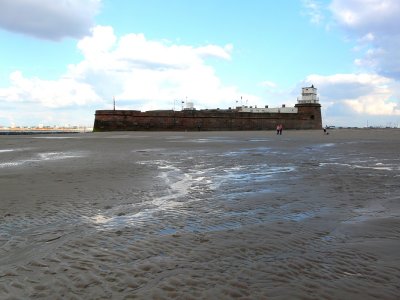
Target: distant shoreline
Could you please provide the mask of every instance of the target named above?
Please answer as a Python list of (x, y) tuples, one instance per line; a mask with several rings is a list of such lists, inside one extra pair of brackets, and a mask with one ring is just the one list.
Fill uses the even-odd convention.
[[(82, 129), (84, 128), (74, 129), (8, 129), (0, 128), (0, 136), (5, 135), (30, 135), (53, 134), (70, 134), (85, 133), (89, 133), (93, 132), (92, 128), (88, 128)], [(362, 130), (399, 130), (400, 128), (390, 127), (337, 127), (331, 128), (327, 127), (329, 131)], [(289, 129), (285, 131), (291, 131), (295, 132), (300, 130), (294, 129)], [(259, 130), (262, 131), (274, 131), (272, 130)], [(311, 131), (321, 131), (317, 129)], [(212, 132), (218, 132), (217, 130)], [(235, 132), (234, 130), (229, 132)], [(164, 132), (163, 130), (159, 132)], [(114, 131), (117, 132), (119, 131)]]
[(45, 134), (74, 134), (79, 133), (92, 132), (92, 130), (88, 130), (86, 129), (84, 130), (80, 129), (60, 130), (51, 130), (47, 129), (47, 130), (34, 129), (30, 130), (18, 129), (0, 129), (0, 135), (24, 135)]

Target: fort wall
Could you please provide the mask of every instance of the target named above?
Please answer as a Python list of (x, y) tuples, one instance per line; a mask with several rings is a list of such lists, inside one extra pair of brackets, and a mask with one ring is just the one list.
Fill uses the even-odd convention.
[(267, 113), (261, 112), (257, 113), (251, 112), (245, 112), (234, 109), (222, 110), (218, 109), (212, 110), (185, 110), (179, 111), (167, 110), (151, 111), (143, 112), (135, 110), (97, 110), (95, 116), (94, 131), (192, 131), (253, 130), (274, 130), (278, 124), (283, 124), (285, 129), (322, 129), (321, 106), (317, 103), (295, 104), (298, 113), (271, 112)]

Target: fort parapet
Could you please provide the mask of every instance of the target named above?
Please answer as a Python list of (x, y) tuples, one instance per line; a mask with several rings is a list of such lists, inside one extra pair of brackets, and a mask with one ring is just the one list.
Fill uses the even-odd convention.
[(93, 131), (186, 131), (251, 130), (270, 130), (275, 129), (278, 124), (282, 124), (285, 129), (322, 129), (321, 107), (316, 96), (316, 90), (313, 86), (308, 88), (303, 88), (303, 96), (294, 107), (268, 108), (251, 108), (242, 106), (232, 109), (211, 109), (197, 110), (191, 107), (180, 111), (168, 110), (156, 110), (143, 112), (136, 110), (96, 110), (95, 119)]

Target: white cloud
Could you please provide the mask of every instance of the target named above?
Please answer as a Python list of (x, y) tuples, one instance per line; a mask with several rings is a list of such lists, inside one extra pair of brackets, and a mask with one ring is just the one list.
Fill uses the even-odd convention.
[(10, 88), (0, 88), (0, 99), (19, 105), (28, 104), (37, 105), (43, 108), (57, 108), (86, 107), (93, 110), (87, 112), (93, 117), (94, 109), (110, 108), (114, 95), (117, 101), (117, 108), (149, 110), (150, 109), (172, 109), (174, 104), (186, 99), (194, 103), (196, 108), (230, 107), (242, 95), (251, 101), (257, 97), (239, 93), (235, 87), (224, 85), (215, 73), (214, 69), (207, 63), (207, 58), (212, 57), (220, 59), (231, 60), (232, 46), (205, 45), (200, 47), (173, 44), (163, 41), (148, 40), (143, 34), (128, 34), (118, 38), (111, 27), (103, 26), (97, 26), (92, 29), (90, 36), (86, 36), (78, 42), (77, 47), (83, 55), (82, 61), (76, 64), (69, 65), (66, 72), (61, 78), (53, 80), (45, 80), (38, 78), (28, 78), (18, 71), (13, 72), (10, 76)]
[(39, 104), (44, 107), (59, 108), (57, 107), (79, 106), (86, 105), (90, 103), (99, 102), (100, 98), (96, 94), (90, 85), (74, 80), (75, 79), (62, 78), (56, 81), (43, 80), (36, 78), (25, 78), (20, 71), (15, 71), (10, 75), (11, 87), (3, 89), (0, 89), (0, 99), (10, 102), (15, 102)]
[(363, 57), (358, 58), (354, 61), (358, 67), (370, 72), (377, 72), (382, 75), (398, 79), (400, 79), (400, 42), (400, 34), (399, 30), (400, 26), (400, 1), (396, 0), (333, 0), (330, 6), (330, 8), (339, 26), (345, 30), (351, 36), (353, 36), (360, 46), (356, 49), (364, 48)]
[(10, 0), (0, 0), (0, 27), (6, 30), (21, 33), (43, 39), (54, 40), (59, 40), (68, 37), (79, 38), (89, 33), (89, 29), (93, 26), (93, 18), (98, 11), (102, 0)]
[(310, 0), (302, 0), (303, 8), (304, 6), (303, 13), (304, 14), (310, 17), (310, 19), (311, 23), (320, 24), (324, 18), (322, 11), (322, 5), (318, 2), (320, 1)]
[(333, 0), (330, 7), (337, 20), (341, 25), (358, 34), (362, 33), (366, 34), (371, 32), (383, 34), (394, 34), (398, 32), (400, 21), (398, 17), (400, 10), (400, 2), (396, 0)]
[(272, 88), (276, 88), (277, 86), (277, 84), (271, 81), (264, 81), (260, 83), (260, 86), (270, 89)]
[(305, 82), (309, 84), (313, 84), (317, 86), (321, 93), (320, 95), (323, 108), (326, 110), (328, 115), (352, 115), (356, 118), (360, 116), (400, 116), (400, 107), (398, 97), (400, 91), (399, 86), (395, 80), (375, 74), (338, 74), (330, 76), (312, 75), (308, 76)]
[(354, 64), (359, 70), (360, 74), (339, 74), (328, 76), (311, 75), (306, 79), (319, 85), (322, 91), (321, 98), (327, 119), (333, 119), (356, 123), (361, 119), (374, 119), (377, 124), (387, 121), (398, 121), (400, 114), (400, 86), (399, 82), (400, 76), (400, 33), (398, 29), (400, 25), (400, 0), (332, 0), (330, 7), (338, 26), (346, 32), (348, 36), (356, 42), (354, 49), (360, 56), (354, 60)]
[(369, 43), (375, 40), (375, 35), (370, 32), (369, 32), (363, 36), (359, 39), (359, 43)]
[(224, 48), (214, 45), (209, 45), (202, 47), (200, 47), (196, 49), (196, 53), (201, 57), (207, 58), (210, 57), (220, 58), (223, 59), (228, 60), (232, 59), (230, 54), (233, 49), (233, 45), (229, 44), (224, 47)]
[(161, 41), (148, 40), (143, 34), (128, 34), (117, 39), (111, 27), (98, 26), (93, 29), (93, 34), (85, 38), (78, 43), (78, 47), (84, 55), (84, 61), (76, 65), (70, 66), (70, 74), (75, 78), (79, 78), (94, 85), (99, 94), (105, 98), (110, 98), (113, 94), (121, 101), (127, 100), (140, 102), (141, 109), (171, 108), (175, 99), (188, 99), (195, 102), (198, 107), (208, 107), (218, 101), (230, 104), (238, 94), (235, 88), (224, 86), (216, 75), (213, 68), (206, 64), (206, 58), (211, 57), (227, 60), (231, 60), (232, 45), (222, 47), (215, 45), (208, 45), (197, 47), (182, 45), (176, 45)]

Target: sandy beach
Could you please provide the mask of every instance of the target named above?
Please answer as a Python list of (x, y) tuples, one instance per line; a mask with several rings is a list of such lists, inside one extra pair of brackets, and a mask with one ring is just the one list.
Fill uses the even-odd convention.
[(273, 131), (235, 132), (124, 132), (57, 135), (0, 136), (0, 299), (399, 299), (400, 289), (400, 129), (335, 129), (324, 135), (322, 131), (284, 131), (281, 137)]

